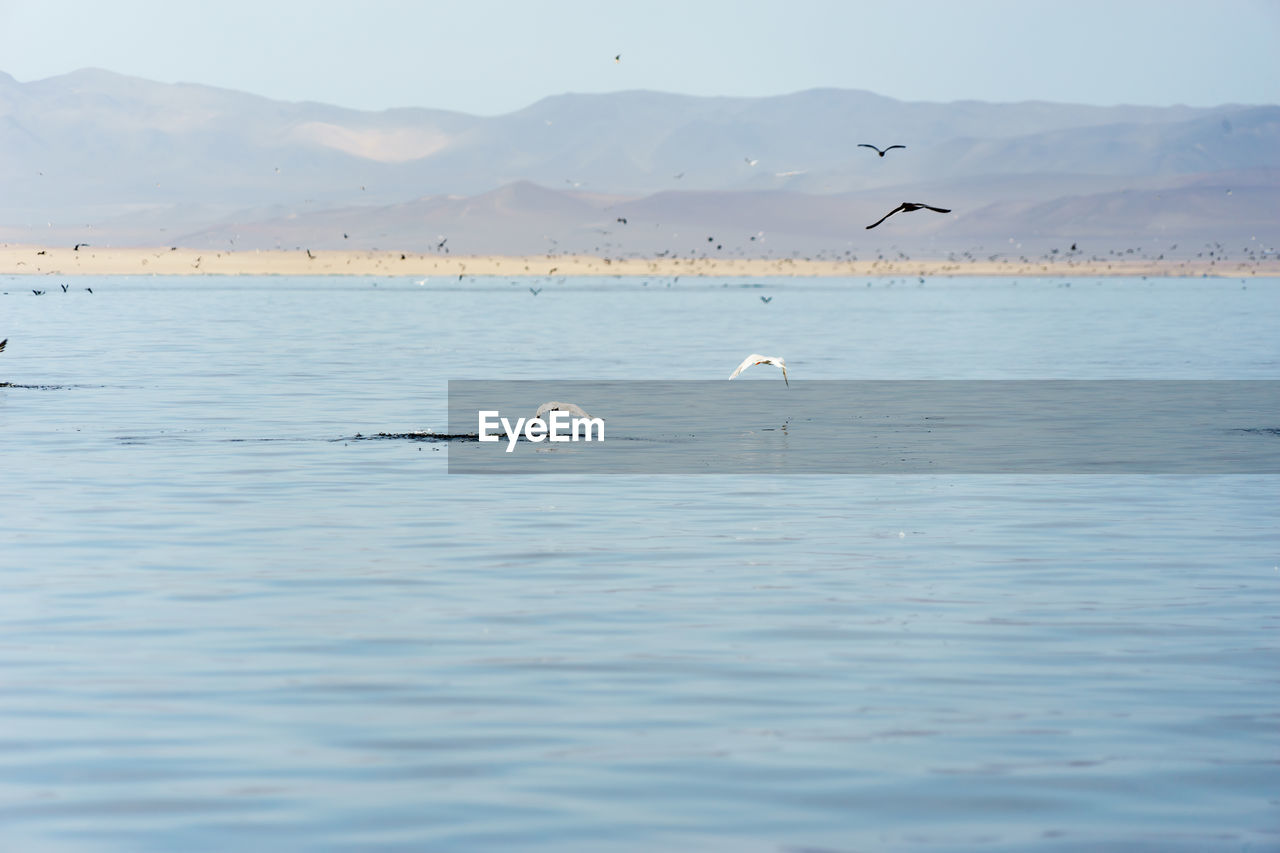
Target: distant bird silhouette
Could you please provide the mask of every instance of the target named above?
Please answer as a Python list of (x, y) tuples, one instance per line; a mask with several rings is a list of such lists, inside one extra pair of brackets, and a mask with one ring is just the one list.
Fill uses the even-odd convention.
[(3, 352), (7, 343), (7, 338), (3, 340), (0, 340), (0, 352)]
[(87, 247), (91, 244), (83, 243), (77, 243), (72, 250), (77, 251), (82, 247)]
[(627, 219), (624, 217), (619, 217), (615, 220), (623, 225), (627, 224)]
[(614, 59), (615, 63), (620, 63), (620, 54), (616, 55)]
[(763, 303), (767, 304), (772, 301), (773, 296), (761, 296), (760, 298)]
[(887, 151), (897, 148), (905, 149), (907, 146), (899, 144), (891, 145), (882, 150), (876, 146), (870, 144), (862, 143), (857, 146), (860, 147), (867, 147), (877, 152), (882, 159)]
[(34, 290), (33, 288), (32, 293), (35, 295), (44, 295), (46, 291), (40, 290)]
[(898, 212), (910, 212), (922, 209), (926, 209), (941, 213), (948, 213), (952, 210), (935, 207), (920, 203), (911, 203), (903, 202), (896, 208), (892, 210), (874, 223), (865, 227), (868, 229), (874, 228), (893, 215)]
[(306, 253), (309, 259), (314, 259), (315, 256), (312, 253), (310, 249), (306, 249)]
[(67, 284), (61, 284), (62, 291), (65, 293), (68, 291), (69, 285)]
[(93, 292), (92, 288), (88, 287), (85, 288), (88, 293), (92, 294)]
[(535, 297), (541, 292), (542, 288), (537, 288), (537, 289), (530, 287), (529, 290)]

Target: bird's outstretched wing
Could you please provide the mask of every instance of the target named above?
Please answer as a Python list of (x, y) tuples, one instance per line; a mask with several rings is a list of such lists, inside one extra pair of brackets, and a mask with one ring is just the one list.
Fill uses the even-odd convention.
[(880, 154), (880, 149), (876, 146), (871, 144), (861, 143), (856, 147), (866, 147), (871, 149)]
[(907, 147), (901, 144), (895, 144), (889, 146), (884, 149), (885, 152), (895, 149), (895, 148), (904, 149)]
[(891, 216), (900, 211), (906, 209), (906, 204), (903, 203), (886, 214), (874, 223), (865, 227), (869, 230), (876, 227)]
[(745, 358), (731, 374), (729, 379), (734, 379), (749, 367), (764, 360), (766, 357), (759, 354), (751, 354)]
[(756, 364), (765, 363), (773, 364), (777, 366), (781, 369), (785, 383), (789, 386), (789, 381), (787, 377), (787, 371), (784, 358), (764, 356), (759, 354), (751, 354), (733, 371), (729, 378), (731, 380), (735, 378), (749, 367)]
[(0, 353), (4, 350), (7, 343), (7, 338), (3, 340), (0, 340)]
[(924, 204), (919, 204), (919, 206), (929, 210), (941, 213), (948, 213), (952, 211), (949, 209), (945, 209)]
[(576, 404), (553, 401), (544, 403), (538, 407), (535, 418), (541, 419), (544, 414), (551, 411), (562, 411), (580, 417), (589, 419), (593, 417)]

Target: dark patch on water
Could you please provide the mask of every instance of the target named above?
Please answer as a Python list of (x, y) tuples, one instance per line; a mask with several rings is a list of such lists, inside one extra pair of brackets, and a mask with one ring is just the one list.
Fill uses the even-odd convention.
[(0, 388), (8, 388), (32, 390), (62, 390), (75, 388), (106, 387), (104, 386), (70, 385), (35, 385), (4, 382), (0, 382)]
[(1280, 427), (1257, 427), (1255, 428), (1241, 428), (1232, 431), (1249, 434), (1259, 434), (1280, 436)]
[(336, 439), (333, 441), (401, 440), (435, 442), (449, 442), (453, 441), (468, 442), (475, 442), (479, 440), (478, 434), (474, 433), (466, 434), (438, 433), (427, 431), (417, 431), (404, 433), (388, 433), (382, 432), (372, 435), (357, 434), (353, 436)]

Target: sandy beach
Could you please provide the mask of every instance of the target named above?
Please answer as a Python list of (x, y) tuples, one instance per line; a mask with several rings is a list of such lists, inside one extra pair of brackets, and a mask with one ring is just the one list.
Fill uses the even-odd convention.
[(500, 256), (449, 256), (381, 251), (214, 251), (184, 248), (67, 248), (9, 244), (0, 247), (0, 274), (41, 276), (108, 275), (326, 275), (443, 277), (488, 276), (813, 276), (925, 276), (1048, 276), (1188, 276), (1235, 277), (1280, 276), (1280, 260), (1153, 259), (1095, 260), (1064, 256), (1023, 260), (1019, 258), (974, 261), (922, 260), (837, 261), (759, 258), (605, 258), (580, 255)]

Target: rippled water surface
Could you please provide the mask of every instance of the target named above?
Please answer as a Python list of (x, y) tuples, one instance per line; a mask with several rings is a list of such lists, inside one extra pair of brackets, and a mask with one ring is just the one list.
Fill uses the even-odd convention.
[(752, 351), (785, 356), (794, 379), (1280, 379), (1280, 283), (1249, 280), (628, 280), (155, 278), (39, 279), (1, 280), (0, 424), (4, 482), (0, 537), (0, 830), (10, 850), (832, 850), (1263, 850), (1280, 848), (1280, 478), (1273, 476), (751, 476), (473, 477), (446, 474), (447, 444), (350, 438), (444, 427), (447, 379), (717, 379)]

